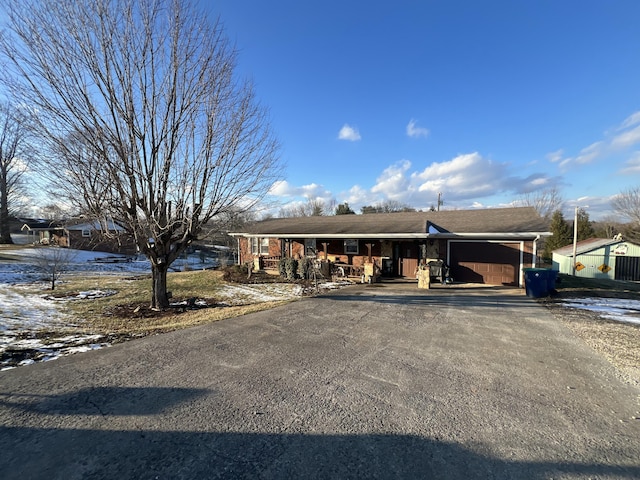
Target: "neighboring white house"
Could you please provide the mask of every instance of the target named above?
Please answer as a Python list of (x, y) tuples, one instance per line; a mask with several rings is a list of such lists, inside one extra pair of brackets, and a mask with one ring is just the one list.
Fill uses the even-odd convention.
[[(578, 242), (576, 246), (576, 276), (588, 278), (602, 278), (615, 280), (640, 281), (640, 245), (634, 244), (618, 237), (613, 239), (594, 238)], [(553, 268), (561, 273), (573, 274), (573, 244), (555, 250), (552, 252)]]

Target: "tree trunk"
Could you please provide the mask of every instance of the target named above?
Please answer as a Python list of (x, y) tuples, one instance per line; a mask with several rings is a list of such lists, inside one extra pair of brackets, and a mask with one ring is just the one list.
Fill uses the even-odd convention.
[(6, 179), (7, 173), (6, 168), (3, 168), (0, 177), (0, 244), (13, 244), (13, 242), (10, 233), (10, 220), (8, 206), (8, 187)]
[(163, 309), (169, 307), (169, 301), (167, 293), (167, 274), (168, 266), (165, 264), (161, 264), (157, 265), (152, 265), (152, 295), (151, 308), (156, 309)]

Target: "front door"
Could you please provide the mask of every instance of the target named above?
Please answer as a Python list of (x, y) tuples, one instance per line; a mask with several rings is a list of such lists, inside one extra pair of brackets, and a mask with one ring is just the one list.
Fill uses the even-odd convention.
[(416, 274), (418, 266), (419, 252), (419, 246), (414, 242), (398, 242), (395, 246), (394, 253), (398, 274), (403, 277), (407, 277), (416, 278)]

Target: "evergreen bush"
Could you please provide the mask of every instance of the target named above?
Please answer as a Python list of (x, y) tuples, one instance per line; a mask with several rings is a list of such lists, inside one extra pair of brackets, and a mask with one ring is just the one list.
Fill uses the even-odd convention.
[(304, 257), (299, 263), (300, 274), (301, 278), (305, 279), (309, 279), (309, 274), (313, 266), (313, 259), (309, 257)]
[(298, 262), (296, 259), (292, 258), (287, 258), (286, 261), (285, 268), (286, 274), (286, 278), (289, 280), (295, 280), (296, 278), (298, 267)]
[(286, 270), (287, 262), (288, 258), (281, 258), (278, 264), (278, 269), (280, 277), (285, 278), (287, 278), (287, 268)]

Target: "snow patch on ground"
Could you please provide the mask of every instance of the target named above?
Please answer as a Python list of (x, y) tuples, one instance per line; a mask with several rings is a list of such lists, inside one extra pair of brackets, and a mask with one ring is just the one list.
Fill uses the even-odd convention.
[(224, 304), (231, 305), (245, 305), (272, 301), (285, 300), (295, 298), (301, 295), (301, 287), (298, 285), (273, 283), (274, 284), (226, 285), (221, 289), (216, 291), (216, 296), (222, 300)]
[[(0, 371), (41, 361), (49, 361), (69, 354), (102, 348), (111, 345), (111, 339), (106, 336), (73, 333), (74, 325), (71, 316), (65, 313), (65, 304), (69, 301), (89, 300), (115, 294), (113, 290), (91, 290), (64, 297), (47, 294), (33, 294), (34, 285), (40, 286), (39, 290), (47, 289), (47, 278), (38, 267), (34, 259), (51, 253), (55, 247), (31, 247), (27, 248), (0, 250), (3, 257), (15, 259), (11, 261), (0, 261)], [(223, 305), (247, 305), (272, 301), (289, 300), (345, 286), (350, 282), (318, 283), (318, 288), (286, 283), (270, 283), (250, 285), (228, 285), (215, 293)], [(64, 281), (65, 275), (119, 275), (126, 274), (137, 275), (150, 273), (150, 264), (145, 258), (69, 249), (70, 261), (60, 281)], [(193, 270), (215, 267), (208, 258), (204, 263), (197, 255), (184, 259), (178, 259), (172, 266), (174, 270), (189, 268)]]
[[(0, 358), (0, 370), (4, 370), (16, 365), (28, 365), (38, 361), (50, 361), (69, 354), (101, 348), (109, 344), (103, 335), (70, 334), (69, 330), (76, 326), (69, 315), (64, 312), (64, 303), (47, 295), (27, 293), (25, 285), (10, 285), (6, 283), (0, 283)], [(88, 299), (92, 292), (83, 292)]]
[(577, 299), (563, 300), (562, 305), (569, 308), (574, 308), (592, 311), (597, 313), (604, 318), (620, 322), (631, 323), (640, 325), (640, 300), (605, 298), (581, 298)]
[(94, 299), (106, 297), (114, 295), (117, 293), (115, 290), (92, 290), (88, 291), (80, 292), (78, 294), (65, 297), (45, 297), (55, 300), (81, 300)]
[(4, 333), (12, 331), (33, 330), (42, 330), (54, 327), (58, 328), (62, 325), (68, 325), (69, 316), (60, 310), (60, 305), (45, 295), (30, 294), (10, 285), (0, 283), (0, 332)]
[(237, 306), (273, 301), (278, 301), (295, 299), (306, 295), (310, 295), (324, 291), (340, 288), (350, 284), (350, 282), (327, 282), (325, 283), (319, 283), (317, 287), (313, 286), (306, 286), (299, 284), (279, 283), (247, 284), (227, 285), (216, 292), (217, 297), (221, 299), (223, 304)]

